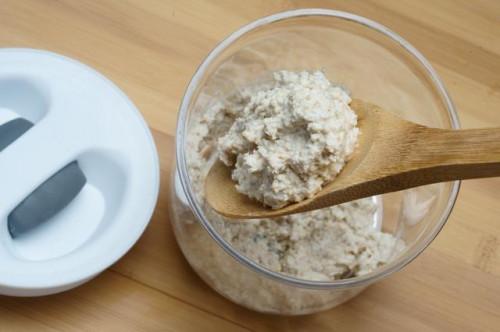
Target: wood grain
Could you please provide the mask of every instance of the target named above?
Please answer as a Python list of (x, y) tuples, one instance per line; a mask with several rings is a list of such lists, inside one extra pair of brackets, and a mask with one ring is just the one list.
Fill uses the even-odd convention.
[(244, 330), (263, 331), (496, 331), (500, 325), (500, 178), (471, 180), (464, 183), (453, 213), (446, 227), (426, 251), (404, 270), (373, 286), (353, 300), (331, 311), (305, 317), (280, 317), (258, 314), (232, 304), (207, 287), (190, 269), (176, 245), (168, 219), (168, 176), (173, 156), (173, 138), (177, 109), (188, 81), (202, 59), (219, 40), (242, 25), (260, 17), (282, 10), (303, 7), (324, 7), (353, 12), (378, 21), (401, 34), (428, 57), (443, 79), (456, 104), (463, 126), (469, 128), (500, 126), (500, 2), (493, 0), (446, 0), (434, 1), (392, 0), (344, 1), (298, 0), (254, 0), (242, 2), (228, 0), (192, 1), (148, 0), (65, 1), (49, 0), (0, 0), (0, 46), (43, 48), (79, 59), (100, 71), (117, 83), (134, 101), (153, 129), (161, 158), (162, 179), (160, 200), (152, 221), (144, 235), (126, 257), (102, 275), (87, 284), (69, 292), (40, 299), (23, 299), (0, 297), (0, 331), (198, 331), (202, 330), (237, 331)]

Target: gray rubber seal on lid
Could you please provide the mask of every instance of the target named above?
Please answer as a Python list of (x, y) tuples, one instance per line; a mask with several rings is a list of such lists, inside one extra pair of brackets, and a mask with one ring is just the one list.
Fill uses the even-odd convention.
[(10, 234), (14, 238), (31, 230), (52, 217), (67, 206), (78, 194), (86, 183), (86, 178), (76, 161), (66, 166), (46, 181), (41, 185), (12, 211), (8, 218), (8, 226)]
[(18, 118), (1, 125), (0, 126), (0, 152), (31, 128), (34, 125), (29, 121), (22, 118)]
[[(12, 237), (15, 238), (33, 229), (42, 223), (48, 220), (67, 206), (78, 194), (86, 183), (86, 177), (75, 160), (63, 168), (42, 184), (13, 210), (8, 217), (8, 230)], [(24, 119), (18, 118), (0, 126), (0, 152), (31, 128), (34, 124)]]

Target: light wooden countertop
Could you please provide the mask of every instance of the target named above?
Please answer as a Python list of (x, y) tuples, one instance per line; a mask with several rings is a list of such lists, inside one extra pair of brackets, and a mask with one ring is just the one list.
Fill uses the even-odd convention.
[(231, 0), (191, 1), (137, 0), (76, 1), (37, 0), (0, 0), (0, 47), (26, 47), (46, 49), (73, 57), (94, 67), (119, 85), (137, 105), (153, 130), (162, 162), (162, 185), (158, 206), (150, 226), (134, 248), (117, 264), (87, 284), (66, 293), (47, 297), (27, 299), (0, 297), (0, 331), (258, 331), (397, 331), (500, 331), (500, 178), (465, 181), (452, 216), (444, 229), (427, 250), (405, 269), (373, 286), (351, 301), (330, 311), (305, 317), (278, 317), (251, 312), (224, 299), (205, 285), (189, 267), (176, 245), (168, 219), (167, 202), (170, 163), (173, 155), (173, 137), (178, 106), (186, 86), (197, 66), (218, 41), (239, 27), (257, 18), (287, 9), (303, 7), (325, 7), (348, 11), (373, 19), (393, 29), (417, 47), (432, 63), (443, 79), (455, 102), (464, 127), (500, 126), (500, 0), (459, 0), (301, 1)]

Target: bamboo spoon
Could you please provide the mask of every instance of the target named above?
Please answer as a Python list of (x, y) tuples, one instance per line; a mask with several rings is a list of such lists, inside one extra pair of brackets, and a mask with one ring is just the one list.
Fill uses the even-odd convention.
[(205, 185), (207, 201), (217, 212), (226, 217), (247, 219), (275, 217), (318, 209), (374, 195), (397, 191), (428, 184), (454, 180), (500, 176), (500, 128), (460, 130), (454, 130), (430, 128), (404, 120), (374, 105), (355, 99), (350, 106), (358, 114), (358, 123), (361, 133), (356, 150), (339, 175), (319, 192), (309, 199), (274, 210), (238, 192), (231, 178), (231, 170), (218, 160), (208, 174)]

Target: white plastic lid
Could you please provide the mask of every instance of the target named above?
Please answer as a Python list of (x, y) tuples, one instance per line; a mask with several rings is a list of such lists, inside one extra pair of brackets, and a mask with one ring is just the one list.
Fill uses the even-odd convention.
[[(0, 294), (26, 296), (50, 294), (71, 288), (86, 281), (111, 265), (126, 253), (138, 239), (149, 222), (157, 200), (159, 187), (159, 166), (157, 152), (149, 129), (135, 106), (119, 88), (96, 71), (74, 60), (50, 52), (27, 49), (0, 49), (0, 124), (17, 117), (22, 117), (36, 124), (0, 153)], [(71, 204), (50, 220), (31, 232), (15, 239), (10, 236), (7, 227), (7, 219), (10, 212), (42, 183), (66, 165), (76, 159), (88, 182)]]

